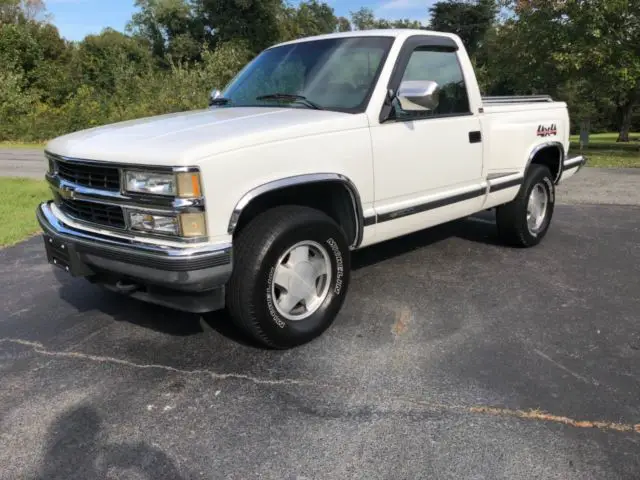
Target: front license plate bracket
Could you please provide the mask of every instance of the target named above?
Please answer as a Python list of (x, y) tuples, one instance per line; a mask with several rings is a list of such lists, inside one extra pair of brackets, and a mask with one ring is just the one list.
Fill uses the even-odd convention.
[(88, 276), (94, 273), (80, 258), (73, 244), (69, 243), (46, 234), (43, 235), (48, 262), (53, 265), (63, 270), (76, 277)]

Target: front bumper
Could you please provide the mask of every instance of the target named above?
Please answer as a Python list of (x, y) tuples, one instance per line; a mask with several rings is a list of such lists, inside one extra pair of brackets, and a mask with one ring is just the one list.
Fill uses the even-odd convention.
[(67, 225), (54, 214), (49, 201), (37, 207), (36, 215), (44, 233), (45, 246), (49, 262), (75, 276), (86, 277), (91, 281), (142, 300), (192, 312), (202, 312), (224, 308), (224, 287), (232, 273), (232, 248), (230, 244), (177, 248), (154, 245), (81, 231)]

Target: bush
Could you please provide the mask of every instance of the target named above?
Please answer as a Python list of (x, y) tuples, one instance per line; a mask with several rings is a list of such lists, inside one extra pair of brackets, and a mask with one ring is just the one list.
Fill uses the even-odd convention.
[(20, 138), (24, 132), (24, 125), (25, 119), (32, 112), (37, 100), (34, 95), (23, 89), (23, 75), (19, 72), (7, 70), (0, 70), (0, 99), (0, 139)]
[(130, 60), (126, 55), (118, 55), (111, 58), (108, 86), (99, 84), (81, 83), (60, 106), (50, 105), (23, 88), (24, 80), (22, 75), (13, 71), (0, 71), (0, 84), (4, 85), (0, 93), (0, 140), (27, 141), (43, 141), (63, 134), (110, 123), (167, 113), (206, 108), (210, 89), (224, 87), (252, 57), (246, 43), (235, 41), (220, 44), (214, 51), (203, 50), (202, 62), (194, 64), (169, 63), (169, 70), (145, 65), (142, 69), (139, 62)]

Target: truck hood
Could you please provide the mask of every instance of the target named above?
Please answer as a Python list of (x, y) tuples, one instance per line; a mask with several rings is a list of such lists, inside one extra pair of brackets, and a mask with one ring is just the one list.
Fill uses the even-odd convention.
[(152, 165), (172, 165), (176, 166), (191, 165), (221, 153), (263, 144), (342, 130), (364, 128), (368, 126), (366, 115), (297, 108), (259, 107), (233, 107), (201, 110), (163, 115), (122, 122), (76, 132), (56, 138), (48, 143), (46, 150), (57, 155), (81, 159)]

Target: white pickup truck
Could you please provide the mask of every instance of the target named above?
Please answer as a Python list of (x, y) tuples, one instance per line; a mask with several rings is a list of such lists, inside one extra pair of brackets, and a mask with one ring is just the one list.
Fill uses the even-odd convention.
[(54, 199), (37, 207), (49, 262), (73, 274), (139, 299), (182, 310), (201, 313), (226, 307), (232, 319), (258, 341), (273, 348), (289, 348), (312, 340), (332, 324), (345, 300), (349, 283), (351, 251), (495, 207), (499, 236), (507, 243), (528, 248), (540, 242), (549, 228), (554, 208), (554, 186), (575, 174), (586, 162), (582, 156), (568, 158), (569, 122), (566, 104), (544, 97), (482, 97), (467, 53), (458, 36), (422, 30), (378, 30), (324, 35), (276, 45), (259, 54), (223, 90), (212, 93), (210, 108), (124, 122), (73, 133), (54, 139), (47, 146), (48, 178)]

